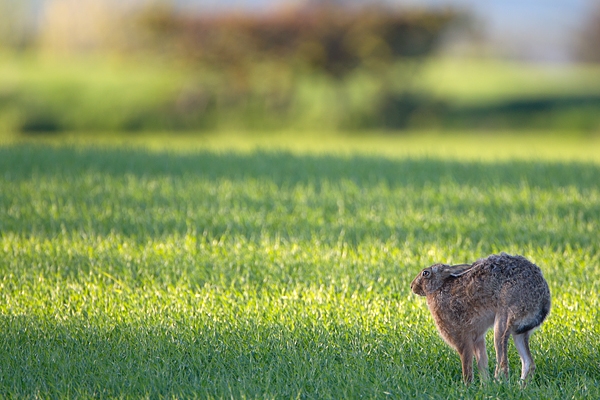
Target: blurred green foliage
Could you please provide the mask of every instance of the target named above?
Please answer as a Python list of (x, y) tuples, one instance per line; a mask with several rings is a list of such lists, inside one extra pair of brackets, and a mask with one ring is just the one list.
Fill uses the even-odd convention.
[[(129, 24), (120, 35), (127, 39), (104, 38), (100, 47), (93, 51), (85, 47), (94, 42), (88, 32), (83, 50), (80, 42), (72, 43), (77, 51), (55, 44), (45, 49), (50, 38), (28, 39), (30, 45), (0, 52), (0, 130), (7, 132), (117, 131), (174, 130), (199, 131), (230, 130), (390, 130), (420, 128), (431, 129), (490, 129), (525, 128), (594, 131), (600, 127), (600, 68), (567, 67), (554, 69), (546, 67), (477, 60), (449, 62), (448, 58), (432, 57), (447, 31), (454, 26), (466, 23), (465, 15), (450, 11), (398, 12), (380, 8), (344, 9), (321, 6), (293, 12), (257, 15), (207, 14), (180, 15), (169, 8), (135, 9), (128, 17)], [(53, 38), (71, 18), (61, 9), (54, 14), (58, 27), (48, 35)], [(108, 43), (123, 43), (107, 51)]]
[[(414, 128), (433, 129), (528, 129), (532, 128), (589, 131), (596, 131), (600, 125), (600, 69), (591, 67), (554, 69), (498, 62), (433, 58), (418, 66), (400, 62), (390, 68), (390, 77), (399, 76), (385, 88), (377, 75), (364, 70), (355, 71), (341, 80), (313, 72), (295, 76), (273, 64), (257, 64), (249, 77), (248, 89), (242, 96), (215, 70), (152, 59), (148, 62), (128, 59), (77, 58), (65, 59), (49, 58), (34, 54), (16, 55), (3, 52), (0, 57), (0, 130), (6, 132), (121, 131), (168, 130), (193, 131), (236, 130), (354, 130)], [(408, 90), (403, 82), (406, 75), (414, 75)]]
[(163, 48), (180, 57), (228, 70), (231, 76), (240, 78), (248, 74), (257, 62), (278, 62), (280, 68), (308, 68), (340, 79), (358, 68), (385, 70), (395, 61), (404, 57), (418, 57), (430, 54), (451, 24), (459, 21), (458, 14), (450, 11), (403, 12), (374, 6), (357, 9), (338, 7), (326, 4), (288, 12), (264, 14), (233, 14), (207, 15), (203, 14), (181, 15), (165, 7), (152, 9), (139, 16), (141, 25), (154, 34), (154, 40), (162, 42)]
[[(39, 38), (39, 49), (32, 45), (31, 54), (41, 49), (54, 55), (51, 61), (26, 55), (16, 60), (5, 54), (2, 66), (4, 76), (0, 77), (0, 128), (25, 132), (42, 132), (84, 130), (179, 130), (321, 128), (367, 128), (390, 124), (398, 127), (408, 124), (405, 115), (412, 113), (412, 105), (396, 114), (395, 106), (405, 107), (407, 81), (416, 69), (414, 60), (430, 54), (442, 37), (443, 33), (459, 16), (451, 11), (401, 12), (375, 7), (355, 9), (316, 3), (300, 10), (262, 14), (181, 14), (163, 2), (162, 7), (130, 9), (120, 40), (108, 33), (94, 39), (95, 31), (106, 31), (99, 21), (106, 21), (111, 9), (99, 8), (97, 18), (86, 16), (85, 25), (99, 25), (88, 30), (79, 25), (72, 25), (72, 9), (58, 6), (49, 9), (50, 24)], [(114, 68), (104, 59), (116, 56), (127, 60), (125, 68)], [(70, 36), (59, 39), (69, 28), (86, 39), (72, 41)], [(408, 57), (412, 59), (410, 67), (394, 68), (398, 60)], [(90, 60), (77, 60), (82, 51), (88, 58), (95, 45), (99, 53)], [(116, 43), (113, 49), (107, 53), (106, 43)], [(74, 4), (73, 9), (86, 10)], [(381, 112), (394, 114), (380, 116)]]

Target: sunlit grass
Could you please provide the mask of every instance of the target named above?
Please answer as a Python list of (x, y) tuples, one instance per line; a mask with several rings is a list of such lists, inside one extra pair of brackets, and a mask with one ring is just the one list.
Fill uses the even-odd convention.
[(429, 91), (442, 98), (465, 104), (486, 104), (514, 99), (519, 99), (535, 97), (581, 95), (597, 95), (600, 91), (600, 70), (594, 65), (545, 64), (514, 62), (491, 59), (461, 58), (442, 57), (429, 60), (420, 75), (419, 84), (422, 89)]
[(600, 135), (592, 133), (586, 134), (568, 131), (560, 132), (532, 131), (510, 131), (495, 133), (480, 131), (467, 132), (411, 131), (393, 133), (373, 131), (350, 134), (330, 131), (310, 132), (291, 130), (275, 133), (229, 131), (205, 133), (146, 132), (142, 135), (131, 134), (75, 132), (56, 135), (46, 135), (31, 137), (8, 133), (0, 133), (0, 144), (9, 145), (31, 143), (59, 146), (89, 147), (96, 146), (113, 149), (123, 147), (143, 148), (152, 152), (174, 152), (178, 154), (186, 154), (202, 151), (221, 153), (233, 152), (246, 154), (258, 151), (277, 152), (287, 152), (298, 155), (315, 154), (328, 154), (345, 158), (356, 155), (392, 158), (433, 158), (446, 160), (491, 162), (516, 160), (523, 161), (550, 161), (565, 162), (574, 161), (600, 163)]
[[(425, 397), (440, 398), (596, 398), (600, 396), (598, 291), (599, 259), (600, 172), (594, 138), (550, 138), (545, 142), (513, 137), (507, 142), (491, 137), (481, 138), (422, 136), (366, 138), (327, 136), (320, 142), (281, 136), (271, 142), (242, 135), (227, 135), (215, 138), (121, 139), (118, 147), (111, 139), (73, 139), (66, 145), (53, 138), (40, 142), (7, 140), (0, 149), (0, 392), (9, 397), (110, 397), (387, 398)], [(410, 293), (409, 282), (422, 267), (438, 261), (465, 262), (499, 251), (523, 254), (541, 266), (553, 292), (553, 308), (549, 319), (532, 338), (532, 350), (538, 367), (533, 382), (523, 390), (517, 382), (518, 356), (511, 346), (512, 382), (463, 387), (458, 356), (439, 339), (423, 300)], [(434, 142), (465, 152), (435, 150)], [(516, 152), (499, 153), (501, 142)]]

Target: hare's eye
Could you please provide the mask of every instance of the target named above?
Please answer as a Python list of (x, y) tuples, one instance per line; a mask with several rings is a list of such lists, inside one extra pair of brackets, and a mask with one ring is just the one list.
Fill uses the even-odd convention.
[(422, 276), (425, 277), (429, 277), (430, 275), (430, 271), (426, 270), (422, 272)]

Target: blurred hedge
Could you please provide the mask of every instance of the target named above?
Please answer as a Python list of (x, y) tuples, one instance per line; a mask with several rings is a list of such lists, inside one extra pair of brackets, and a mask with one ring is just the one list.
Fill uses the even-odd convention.
[(340, 79), (357, 68), (385, 68), (401, 58), (426, 56), (434, 49), (449, 26), (458, 20), (458, 14), (449, 10), (437, 11), (401, 11), (373, 6), (359, 9), (321, 5), (293, 11), (265, 14), (251, 14), (183, 15), (164, 8), (152, 9), (141, 15), (140, 22), (153, 34), (156, 42), (169, 47), (180, 57), (226, 69), (245, 70), (258, 62), (273, 61), (282, 61), (291, 67), (308, 67)]
[[(0, 76), (0, 127), (28, 132), (76, 130), (177, 130), (317, 128), (375, 128), (383, 126), (403, 127), (415, 109), (415, 96), (407, 92), (417, 64), (405, 61), (423, 59), (435, 49), (447, 29), (459, 20), (458, 14), (450, 11), (400, 11), (379, 6), (359, 7), (340, 7), (326, 1), (300, 9), (262, 14), (206, 13), (182, 13), (171, 7), (141, 8), (131, 11), (122, 31), (124, 47), (113, 49), (119, 58), (157, 65), (150, 78), (139, 81), (134, 70), (104, 82), (104, 72), (92, 67), (86, 73), (73, 75), (40, 71), (3, 87)], [(101, 39), (98, 51), (107, 51)], [(174, 79), (168, 78), (172, 70), (178, 76)], [(89, 53), (90, 47), (86, 45), (82, 50)]]
[[(569, 93), (552, 98), (542, 95), (464, 106), (453, 104), (450, 98), (434, 97), (435, 90), (418, 83), (423, 63), (443, 41), (447, 30), (466, 21), (465, 15), (447, 10), (410, 11), (371, 6), (366, 8), (343, 8), (317, 4), (303, 9), (265, 14), (182, 14), (171, 8), (136, 9), (130, 14), (125, 29), (113, 29), (123, 40), (98, 41), (96, 53), (82, 58), (80, 53), (62, 59), (55, 54), (48, 59), (31, 50), (16, 57), (0, 51), (0, 130), (21, 132), (183, 130), (247, 129), (253, 130), (308, 129), (333, 129), (472, 128), (520, 128), (527, 127), (596, 130), (600, 124), (600, 96), (595, 90)], [(121, 44), (107, 53), (108, 42)], [(464, 76), (466, 87), (472, 78)], [(72, 21), (63, 15), (60, 21)]]

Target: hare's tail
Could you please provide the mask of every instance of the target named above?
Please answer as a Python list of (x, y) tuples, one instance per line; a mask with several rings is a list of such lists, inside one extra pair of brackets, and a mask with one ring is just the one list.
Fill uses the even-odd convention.
[(533, 318), (522, 321), (517, 327), (515, 331), (516, 334), (521, 334), (531, 330), (539, 326), (544, 320), (548, 314), (550, 310), (550, 306), (548, 302), (545, 302), (540, 308), (537, 314)]

